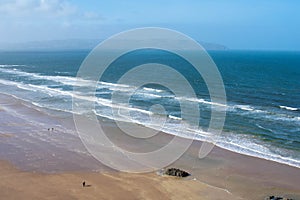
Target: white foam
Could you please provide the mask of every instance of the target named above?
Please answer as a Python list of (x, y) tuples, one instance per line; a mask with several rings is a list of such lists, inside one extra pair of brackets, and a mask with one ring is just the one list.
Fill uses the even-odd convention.
[(143, 87), (143, 90), (154, 92), (158, 93), (165, 92), (164, 90), (157, 89), (145, 87)]
[(107, 82), (101, 81), (100, 83), (104, 85), (114, 86), (123, 87), (131, 87), (131, 86), (123, 84), (119, 84)]
[[(119, 110), (121, 112), (117, 112), (120, 114), (125, 111), (133, 111), (146, 114), (148, 115), (152, 115), (153, 113), (150, 111), (137, 108), (132, 107), (128, 107), (128, 105), (124, 104), (113, 103), (111, 100), (109, 100), (102, 98), (96, 98), (95, 101), (97, 104), (105, 106)], [(94, 101), (94, 99), (87, 99), (90, 101)]]
[(271, 132), (273, 132), (273, 130), (268, 128), (266, 128), (258, 124), (255, 125), (261, 129)]
[(254, 108), (248, 105), (235, 105), (234, 108), (235, 108), (247, 111), (254, 111)]
[(137, 89), (136, 87), (128, 85), (123, 84), (111, 83), (102, 81), (98, 81), (83, 79), (78, 77), (64, 76), (53, 76), (43, 75), (36, 73), (30, 73), (15, 69), (1, 69), (0, 67), (0, 71), (7, 73), (28, 77), (32, 79), (39, 80), (37, 79), (44, 80), (54, 81), (65, 85), (67, 85), (79, 87), (94, 87), (92, 86), (99, 88), (107, 88), (112, 91), (121, 91), (126, 92), (131, 91)]
[(169, 118), (175, 120), (182, 120), (182, 118), (171, 115), (168, 115)]
[(227, 106), (226, 104), (222, 104), (217, 102), (213, 102), (202, 99), (197, 98), (181, 97), (176, 97), (176, 99), (181, 100), (185, 100), (193, 102), (197, 102), (199, 103), (211, 105), (215, 106), (224, 107), (226, 108)]
[(280, 108), (293, 111), (297, 111), (299, 109), (297, 108), (286, 106), (279, 106)]
[[(240, 111), (236, 112), (242, 115), (249, 114), (262, 114), (258, 117), (270, 118), (268, 119), (283, 121), (300, 122), (300, 117), (291, 116), (284, 114), (279, 113), (274, 115), (267, 111), (257, 109), (252, 106), (246, 105), (225, 105), (217, 103), (210, 102), (203, 99), (190, 98), (186, 97), (175, 97), (175, 99), (179, 99), (183, 101), (192, 101), (210, 105), (217, 105), (216, 107), (212, 107), (212, 109), (218, 109), (219, 107), (223, 108), (226, 106), (227, 111), (231, 112)], [(55, 96), (60, 95), (69, 96), (84, 100), (93, 101), (97, 101), (97, 98), (93, 96), (84, 96), (80, 93), (76, 93), (73, 91), (65, 91), (61, 89), (57, 88), (50, 88), (44, 85), (40, 85), (26, 84), (19, 82), (15, 82), (1, 79), (0, 82), (5, 85), (10, 85), (18, 87), (18, 88), (35, 92), (42, 92), (51, 96)], [(159, 95), (148, 93), (143, 93), (143, 95), (154, 98), (161, 98), (161, 96)], [(98, 103), (103, 104), (107, 100), (103, 99), (98, 99)], [(107, 85), (113, 85), (115, 86), (120, 84), (118, 84), (104, 83)], [(125, 85), (119, 88), (128, 88), (130, 87)], [(241, 111), (248, 111), (246, 112), (239, 112)]]
[(24, 86), (24, 84), (16, 82), (6, 80), (0, 79), (0, 83), (4, 85), (6, 85), (15, 86), (20, 88), (20, 87)]
[[(137, 89), (136, 87), (124, 84), (112, 83), (101, 81), (97, 82), (99, 83), (99, 85), (98, 87), (100, 88), (104, 86), (105, 87), (112, 91), (121, 91), (125, 92), (132, 91)], [(110, 87), (107, 87), (108, 86)]]
[[(249, 138), (245, 135), (240, 135), (232, 134), (228, 137), (229, 139), (224, 138), (224, 133), (221, 138), (217, 141), (216, 145), (224, 149), (225, 149), (245, 155), (261, 158), (267, 160), (274, 161), (280, 163), (285, 164), (299, 168), (300, 168), (300, 160), (295, 159), (291, 157), (287, 157), (271, 152), (272, 147), (265, 144), (264, 145), (252, 138)], [(277, 149), (278, 152), (286, 151), (284, 149)]]
[(65, 85), (80, 86), (90, 86), (93, 84), (95, 84), (95, 82), (88, 80), (82, 79), (77, 77), (61, 76), (50, 76), (42, 75), (35, 73), (30, 73), (22, 71), (15, 69), (2, 69), (0, 68), (1, 71), (7, 73), (14, 74), (22, 76), (30, 77), (31, 79), (35, 79), (48, 80), (57, 82), (61, 83)]
[(162, 98), (163, 96), (155, 94), (142, 92), (141, 92), (136, 93), (140, 96), (142, 96), (146, 98), (150, 98), (148, 97), (153, 98)]
[(15, 65), (0, 65), (0, 68), (5, 68), (14, 67), (25, 66), (27, 65), (19, 65), (13, 64)]
[(27, 87), (24, 85), (17, 85), (18, 88), (25, 90), (34, 91), (32, 92), (37, 92), (37, 90)]

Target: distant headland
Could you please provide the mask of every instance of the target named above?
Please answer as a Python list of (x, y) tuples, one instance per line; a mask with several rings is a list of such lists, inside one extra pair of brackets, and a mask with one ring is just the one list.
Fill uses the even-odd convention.
[[(67, 39), (65, 40), (58, 40), (38, 41), (34, 41), (18, 43), (0, 43), (0, 51), (46, 51), (67, 50), (91, 50), (97, 45), (105, 39)], [(199, 41), (198, 42), (207, 50), (228, 50), (229, 48), (223, 45), (214, 43)]]

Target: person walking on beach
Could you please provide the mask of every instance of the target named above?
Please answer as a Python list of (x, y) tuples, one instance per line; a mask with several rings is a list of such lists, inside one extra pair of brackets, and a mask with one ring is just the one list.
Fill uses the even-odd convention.
[(85, 181), (83, 181), (82, 186), (85, 187)]

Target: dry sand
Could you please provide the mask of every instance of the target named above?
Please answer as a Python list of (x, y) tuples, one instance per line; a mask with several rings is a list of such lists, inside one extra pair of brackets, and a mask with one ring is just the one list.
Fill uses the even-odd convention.
[[(146, 174), (131, 174), (114, 172), (112, 173), (85, 173), (79, 172), (52, 174), (45, 174), (29, 172), (23, 172), (14, 168), (13, 166), (3, 160), (0, 164), (0, 199), (8, 200), (13, 199), (33, 200), (36, 199), (49, 199), (53, 200), (60, 199), (64, 200), (75, 199), (83, 199), (87, 200), (92, 199), (131, 199), (192, 199), (220, 199), (224, 200), (229, 199), (235, 199), (232, 195), (220, 189), (214, 188), (194, 180), (190, 180), (170, 177), (159, 176), (154, 173)], [(82, 187), (82, 180), (85, 180), (87, 185), (92, 185), (89, 187)]]

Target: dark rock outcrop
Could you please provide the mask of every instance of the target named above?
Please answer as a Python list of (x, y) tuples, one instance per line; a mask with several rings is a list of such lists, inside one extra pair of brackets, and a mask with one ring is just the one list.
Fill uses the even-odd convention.
[(265, 199), (267, 200), (294, 200), (290, 198), (286, 198), (278, 196), (270, 196)]
[(187, 172), (183, 170), (176, 168), (171, 168), (167, 169), (164, 173), (166, 175), (180, 177), (186, 177), (191, 175)]

